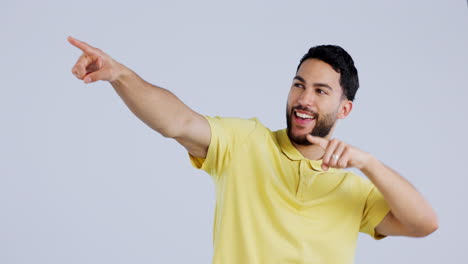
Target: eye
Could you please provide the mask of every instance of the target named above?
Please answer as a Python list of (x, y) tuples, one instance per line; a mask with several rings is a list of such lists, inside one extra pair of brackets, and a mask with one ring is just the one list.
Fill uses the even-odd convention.
[(300, 88), (304, 88), (304, 86), (303, 85), (299, 83), (295, 83), (294, 86)]
[(316, 89), (316, 92), (320, 94), (327, 94), (324, 90), (320, 89)]

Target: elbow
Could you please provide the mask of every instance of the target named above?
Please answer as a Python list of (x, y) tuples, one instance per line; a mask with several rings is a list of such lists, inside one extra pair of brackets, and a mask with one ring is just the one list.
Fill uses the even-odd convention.
[(177, 138), (180, 138), (180, 132), (178, 131), (160, 131), (162, 132), (158, 132), (165, 138), (176, 139), (177, 141)]
[(173, 125), (170, 126), (166, 125), (165, 126), (161, 126), (155, 127), (157, 126), (150, 127), (164, 137), (167, 138), (171, 138), (176, 139), (174, 138), (179, 137), (182, 131), (181, 126)]
[(159, 128), (161, 127), (152, 126), (151, 124), (147, 124), (150, 128), (158, 133), (162, 136), (166, 138), (174, 138), (175, 136), (173, 131), (167, 129)]
[(438, 226), (434, 226), (434, 227), (427, 229), (423, 231), (421, 231), (417, 233), (416, 233), (415, 237), (426, 237), (435, 232), (438, 228)]
[(158, 131), (156, 130), (159, 134), (166, 138), (175, 138), (176, 136), (177, 135), (173, 132), (169, 131)]
[(437, 219), (433, 220), (435, 221), (431, 221), (425, 224), (425, 227), (420, 229), (418, 232), (415, 232), (415, 237), (424, 237), (428, 236), (436, 231), (439, 227), (439, 225)]
[(189, 133), (189, 126), (192, 120), (190, 117), (184, 117), (180, 118), (174, 118), (172, 119), (170, 124), (161, 125), (158, 129), (153, 128), (164, 137), (167, 138), (177, 139)]
[(429, 228), (426, 236), (431, 234), (435, 232), (439, 227), (439, 224), (436, 218), (430, 226), (430, 228)]

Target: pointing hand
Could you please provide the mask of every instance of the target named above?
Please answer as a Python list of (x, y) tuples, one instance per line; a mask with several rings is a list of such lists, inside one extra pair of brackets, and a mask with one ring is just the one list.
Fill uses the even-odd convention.
[(322, 169), (326, 170), (330, 167), (335, 168), (347, 168), (354, 167), (362, 170), (369, 161), (370, 157), (370, 154), (365, 152), (342, 141), (335, 139), (330, 140), (325, 138), (308, 135), (307, 136), (308, 141), (321, 147), (325, 152), (322, 158)]
[(78, 40), (72, 37), (67, 37), (68, 41), (74, 46), (78, 48), (83, 51), (83, 53), (78, 60), (72, 69), (72, 73), (79, 79), (84, 81), (86, 83), (95, 82), (99, 80), (108, 81), (112, 82), (118, 78), (122, 65), (115, 61), (108, 55), (102, 51), (84, 42)]

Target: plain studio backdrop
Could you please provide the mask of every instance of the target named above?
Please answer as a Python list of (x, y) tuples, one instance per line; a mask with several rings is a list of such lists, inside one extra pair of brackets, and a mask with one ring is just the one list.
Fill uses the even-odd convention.
[(351, 116), (339, 123), (335, 136), (374, 155), (406, 177), (428, 200), (439, 215), (440, 229), (426, 238), (389, 237), (379, 242), (364, 234), (359, 235), (355, 263), (461, 263), (466, 255), (467, 245), (467, 145), (466, 103), (468, 99), (468, 10), (466, 0), (402, 1), (91, 1), (24, 1), (2, 0), (0, 13), (0, 81), (0, 264), (123, 263), (210, 263), (212, 255), (212, 228), (215, 199), (213, 183), (208, 175), (191, 167), (186, 150), (171, 139), (163, 138), (134, 116), (109, 84), (102, 82), (87, 85), (73, 76), (70, 70), (82, 52), (65, 41), (70, 35), (96, 46), (135, 71), (146, 80), (170, 90), (193, 109), (203, 114), (246, 118), (257, 117), (271, 130), (284, 129), (286, 99), (299, 59), (312, 45), (336, 44), (345, 48), (355, 60), (361, 83)]

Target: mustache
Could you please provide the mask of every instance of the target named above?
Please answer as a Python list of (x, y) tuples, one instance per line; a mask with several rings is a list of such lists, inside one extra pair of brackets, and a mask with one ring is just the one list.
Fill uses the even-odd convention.
[(312, 110), (311, 109), (301, 105), (296, 106), (292, 107), (291, 112), (291, 116), (294, 112), (294, 110), (298, 110), (305, 111), (310, 113), (315, 117), (317, 118), (318, 117), (318, 113)]

